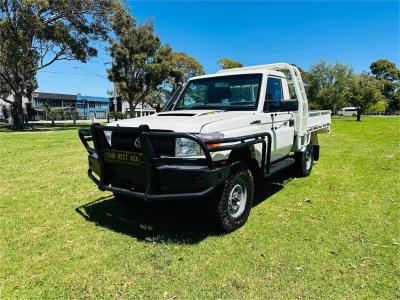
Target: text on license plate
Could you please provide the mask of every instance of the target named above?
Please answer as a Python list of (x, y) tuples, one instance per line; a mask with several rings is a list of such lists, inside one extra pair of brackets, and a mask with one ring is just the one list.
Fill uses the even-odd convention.
[(105, 150), (104, 153), (104, 159), (107, 161), (111, 161), (125, 163), (135, 164), (139, 164), (140, 162), (140, 156), (142, 156), (138, 153), (127, 152), (123, 151)]

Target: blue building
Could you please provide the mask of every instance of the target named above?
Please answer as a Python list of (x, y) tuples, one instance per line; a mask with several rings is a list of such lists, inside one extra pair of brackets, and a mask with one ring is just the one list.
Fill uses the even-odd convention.
[(90, 119), (94, 118), (99, 119), (106, 119), (109, 112), (110, 102), (109, 98), (103, 97), (88, 96), (84, 96), (78, 95), (77, 98), (77, 110), (79, 118), (86, 119)]
[(34, 119), (39, 120), (50, 119), (46, 114), (46, 109), (63, 116), (62, 119), (72, 119), (74, 115), (81, 119), (90, 119), (94, 118), (101, 119), (106, 119), (110, 106), (110, 102), (109, 98), (103, 97), (88, 96), (65, 94), (35, 92), (32, 96), (32, 102), (31, 100), (32, 107), (35, 112)]

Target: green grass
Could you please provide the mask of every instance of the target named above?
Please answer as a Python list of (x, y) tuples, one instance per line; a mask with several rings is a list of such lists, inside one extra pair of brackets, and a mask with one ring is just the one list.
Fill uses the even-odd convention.
[(400, 298), (400, 119), (392, 117), (376, 118), (363, 117), (362, 123), (349, 119), (335, 119), (330, 135), (320, 135), (321, 156), (309, 178), (276, 178), (265, 185), (265, 192), (258, 196), (247, 224), (236, 232), (226, 235), (215, 234), (209, 224), (203, 220), (197, 204), (170, 203), (143, 207), (137, 206), (126, 208), (115, 202), (110, 194), (99, 192), (86, 176), (87, 157), (75, 130), (32, 132), (0, 132), (0, 299), (31, 298), (106, 298), (114, 297), (162, 299), (259, 298)]

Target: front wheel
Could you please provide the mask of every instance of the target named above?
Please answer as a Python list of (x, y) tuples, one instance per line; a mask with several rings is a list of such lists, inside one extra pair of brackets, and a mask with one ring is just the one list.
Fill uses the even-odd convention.
[(296, 169), (298, 176), (302, 177), (306, 177), (309, 176), (312, 170), (313, 162), (314, 161), (313, 146), (309, 144), (304, 152), (295, 152), (296, 165)]
[(252, 173), (248, 167), (242, 164), (237, 171), (233, 172), (224, 184), (222, 194), (217, 203), (216, 212), (216, 217), (219, 227), (225, 232), (231, 232), (241, 227), (247, 220), (252, 206), (254, 191), (254, 185)]

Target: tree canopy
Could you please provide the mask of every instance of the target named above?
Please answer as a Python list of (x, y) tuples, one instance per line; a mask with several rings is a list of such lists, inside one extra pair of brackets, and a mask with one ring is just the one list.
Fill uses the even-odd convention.
[(243, 64), (237, 61), (227, 58), (222, 58), (218, 60), (218, 63), (221, 69), (227, 69), (238, 68), (243, 67)]
[(364, 73), (360, 75), (356, 75), (351, 78), (349, 96), (348, 100), (351, 105), (357, 108), (357, 121), (360, 121), (361, 115), (367, 108), (377, 103), (383, 99), (381, 92), (383, 88), (383, 83), (371, 76), (367, 73)]
[(174, 88), (177, 81), (186, 82), (192, 77), (198, 76), (204, 74), (204, 70), (202, 65), (194, 58), (183, 52), (172, 52), (172, 66), (173, 70), (171, 76), (170, 84)]
[(400, 93), (399, 89), (400, 85), (400, 71), (395, 64), (385, 59), (379, 59), (371, 64), (370, 69), (373, 76), (377, 79), (381, 81), (383, 85), (383, 89), (382, 93), (388, 103), (388, 107), (392, 110), (396, 111), (400, 110)]
[(382, 80), (382, 79), (386, 80), (395, 81), (400, 79), (400, 70), (396, 68), (396, 65), (388, 60), (384, 59), (379, 59), (371, 64), (370, 69), (371, 69), (371, 73), (376, 77), (376, 79)]
[(345, 105), (348, 101), (349, 89), (349, 84), (354, 73), (351, 67), (338, 63), (332, 65), (322, 60), (320, 63), (312, 66), (307, 76), (307, 95), (311, 102), (313, 102), (323, 109), (329, 109), (334, 112)]
[(113, 24), (114, 31), (116, 34), (116, 38), (112, 43), (110, 51), (113, 61), (112, 65), (108, 72), (110, 80), (116, 83), (122, 96), (129, 102), (131, 117), (137, 105), (146, 101), (157, 88), (161, 84), (168, 78), (173, 68), (172, 57), (172, 50), (170, 46), (162, 44), (159, 37), (154, 32), (152, 21), (137, 25), (134, 19), (127, 12), (122, 12), (117, 14)]
[(161, 109), (161, 105), (167, 101), (170, 96), (174, 94), (180, 83), (187, 82), (190, 78), (204, 74), (204, 70), (202, 65), (194, 58), (183, 52), (172, 52), (172, 69), (165, 83), (159, 86), (152, 92), (146, 97), (145, 102), (149, 105), (154, 108), (158, 111)]
[(149, 105), (158, 109), (172, 91), (177, 87), (177, 83), (186, 81), (191, 77), (205, 74), (202, 65), (194, 58), (183, 52), (173, 52), (170, 46), (162, 43), (159, 37), (155, 34), (152, 22), (148, 22), (138, 25), (133, 17), (128, 12), (122, 12), (116, 15), (113, 23), (113, 27), (116, 37), (111, 46), (110, 51), (113, 60), (113, 64), (109, 71), (109, 79), (117, 84), (120, 94), (129, 102), (131, 115), (138, 104)]
[[(23, 107), (22, 102), (23, 97), (30, 98), (33, 91), (37, 88), (36, 72), (60, 60), (76, 60), (84, 62), (97, 55), (97, 51), (92, 42), (96, 40), (106, 40), (109, 29), (109, 21), (114, 12), (122, 9), (118, 0), (84, 0), (74, 1), (64, 0), (50, 1), (0, 0), (0, 74), (1, 82), (0, 96), (3, 100), (12, 105), (13, 116), (16, 128), (22, 128)], [(13, 96), (13, 102), (6, 98), (11, 95)]]
[[(370, 108), (381, 111), (385, 107), (381, 102), (383, 100), (382, 91), (384, 87), (383, 82), (365, 72), (360, 75), (354, 73), (351, 67), (343, 64), (337, 63), (333, 65), (322, 61), (319, 64), (312, 66), (309, 72), (307, 72), (307, 94), (310, 100), (310, 106), (318, 107), (324, 109), (329, 109), (334, 112), (338, 109), (345, 106), (353, 106), (357, 108), (357, 121), (360, 121), (361, 114)], [(372, 107), (380, 102), (380, 107)]]

